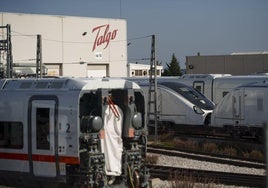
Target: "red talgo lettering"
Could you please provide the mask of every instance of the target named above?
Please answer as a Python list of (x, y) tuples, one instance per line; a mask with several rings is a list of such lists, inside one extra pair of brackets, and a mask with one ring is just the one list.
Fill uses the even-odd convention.
[(96, 30), (96, 35), (93, 46), (92, 51), (94, 51), (98, 45), (99, 46), (105, 44), (104, 48), (102, 49), (106, 49), (110, 42), (110, 41), (115, 39), (117, 34), (118, 29), (112, 30), (114, 31), (109, 31), (110, 27), (110, 25), (108, 24), (104, 25), (101, 25), (96, 27), (92, 29), (92, 33), (94, 33)]

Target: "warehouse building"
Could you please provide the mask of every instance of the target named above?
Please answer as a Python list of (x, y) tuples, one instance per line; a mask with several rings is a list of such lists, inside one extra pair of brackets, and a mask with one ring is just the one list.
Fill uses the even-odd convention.
[[(150, 75), (150, 65), (146, 64), (140, 64), (136, 62), (137, 63), (129, 63), (128, 66), (128, 75), (126, 76), (131, 77), (149, 77)], [(156, 76), (159, 77), (160, 77), (162, 72), (163, 72), (163, 66), (161, 65), (157, 65), (156, 68)]]
[[(93, 77), (101, 77), (105, 76), (116, 77), (124, 77), (128, 75), (127, 70), (127, 29), (126, 20), (122, 19), (94, 18), (84, 17), (62, 16), (10, 13), (2, 12), (0, 15), (0, 26), (10, 25), (11, 29), (11, 36), (13, 63), (21, 65), (24, 63), (28, 65), (36, 63), (37, 43), (37, 35), (41, 35), (42, 41), (41, 45), (42, 49), (42, 62), (47, 68), (47, 74), (53, 76)], [(5, 64), (6, 58), (4, 53), (0, 54), (0, 63)], [(4, 39), (6, 34), (4, 29), (0, 29), (0, 40)]]
[(203, 56), (199, 54), (196, 56), (186, 56), (186, 72), (189, 74), (223, 74), (242, 75), (246, 75), (260, 73), (268, 73), (268, 50), (263, 52), (259, 52), (239, 53), (233, 53), (230, 55)]

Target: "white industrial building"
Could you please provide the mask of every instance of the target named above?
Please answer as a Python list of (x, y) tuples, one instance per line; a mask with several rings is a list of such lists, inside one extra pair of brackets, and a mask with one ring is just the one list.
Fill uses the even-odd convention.
[[(48, 75), (82, 77), (101, 77), (105, 76), (116, 77), (123, 77), (128, 76), (127, 69), (127, 29), (126, 20), (122, 19), (94, 18), (85, 17), (59, 16), (32, 14), (8, 13), (0, 12), (0, 25), (4, 26), (10, 23), (11, 31), (12, 52), (13, 58), (13, 63), (36, 63), (37, 35), (40, 34), (42, 38), (42, 62), (48, 69)], [(0, 57), (0, 63), (5, 62), (5, 54), (2, 53)], [(5, 35), (4, 30), (0, 28), (0, 41)]]
[[(128, 71), (127, 69), (128, 75), (126, 76), (131, 77), (149, 77), (150, 75), (150, 65), (146, 64), (130, 63), (128, 65)], [(163, 66), (158, 65), (157, 67), (156, 65), (156, 76), (159, 77), (160, 77), (163, 70)]]

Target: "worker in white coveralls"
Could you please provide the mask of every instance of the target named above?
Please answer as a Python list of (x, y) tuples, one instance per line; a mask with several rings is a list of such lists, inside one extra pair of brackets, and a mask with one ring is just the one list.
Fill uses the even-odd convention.
[(108, 98), (108, 106), (105, 111), (104, 122), (104, 139), (101, 139), (101, 143), (102, 151), (105, 155), (105, 169), (106, 175), (110, 176), (113, 178), (107, 183), (112, 184), (115, 179), (115, 176), (120, 176), (121, 174), (121, 168), (122, 164), (121, 163), (123, 148), (122, 134), (123, 114), (122, 110), (117, 105), (113, 103), (112, 98), (110, 95)]

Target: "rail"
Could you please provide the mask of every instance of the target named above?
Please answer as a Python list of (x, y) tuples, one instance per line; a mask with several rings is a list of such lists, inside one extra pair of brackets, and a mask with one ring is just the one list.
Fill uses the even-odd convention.
[(259, 161), (247, 160), (244, 158), (234, 157), (223, 155), (219, 155), (213, 154), (208, 155), (207, 153), (197, 152), (191, 152), (167, 147), (153, 146), (148, 146), (147, 148), (147, 152), (152, 153), (162, 154), (164, 155), (180, 157), (186, 158), (211, 162), (223, 164), (238, 166), (242, 167), (253, 168), (265, 169), (266, 167), (265, 163)]
[(221, 172), (215, 171), (199, 170), (187, 168), (170, 167), (164, 166), (147, 164), (148, 169), (149, 167), (151, 178), (159, 178), (163, 180), (180, 180), (176, 178), (188, 176), (196, 182), (201, 182), (209, 183), (208, 180), (212, 183), (241, 186), (254, 187), (265, 187), (266, 185), (266, 176), (258, 175), (254, 175), (242, 174)]

